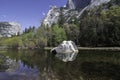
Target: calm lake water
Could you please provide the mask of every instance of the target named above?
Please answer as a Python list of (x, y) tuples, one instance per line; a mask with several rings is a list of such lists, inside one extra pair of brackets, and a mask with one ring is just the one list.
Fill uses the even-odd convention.
[(42, 51), (0, 51), (0, 80), (120, 80), (120, 52), (101, 51), (80, 51), (77, 56), (75, 60), (71, 62), (64, 62), (53, 55), (51, 55), (50, 51), (44, 51), (40, 50)]

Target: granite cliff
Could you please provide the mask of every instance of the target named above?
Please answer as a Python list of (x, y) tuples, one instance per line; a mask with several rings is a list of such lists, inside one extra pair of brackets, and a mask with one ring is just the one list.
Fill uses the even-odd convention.
[(0, 22), (0, 37), (10, 37), (14, 35), (18, 35), (22, 33), (22, 29), (21, 25), (15, 22)]
[(68, 1), (65, 7), (62, 7), (58, 8), (55, 6), (51, 7), (51, 8), (48, 12), (48, 13), (42, 23), (43, 24), (46, 26), (49, 26), (49, 28), (52, 24), (57, 23), (58, 23), (61, 17), (61, 14), (64, 18), (64, 22), (67, 23), (71, 23), (69, 22), (73, 21), (74, 18), (77, 18), (78, 19), (82, 14), (85, 10), (89, 10), (100, 5), (105, 4), (111, 1), (109, 0), (68, 0)]

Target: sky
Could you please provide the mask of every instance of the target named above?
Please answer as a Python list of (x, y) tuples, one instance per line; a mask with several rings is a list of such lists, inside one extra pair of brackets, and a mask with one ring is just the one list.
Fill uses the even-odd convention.
[(56, 5), (58, 7), (64, 6), (66, 4), (67, 0), (0, 0), (0, 22), (6, 22), (4, 21), (11, 22), (16, 22), (22, 25), (22, 29), (29, 28), (27, 27), (34, 26), (39, 27), (41, 22), (45, 17), (47, 13), (50, 8), (51, 5)]

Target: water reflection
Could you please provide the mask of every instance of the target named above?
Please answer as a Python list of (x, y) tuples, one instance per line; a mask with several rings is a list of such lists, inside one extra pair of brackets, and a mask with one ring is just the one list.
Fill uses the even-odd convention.
[(56, 56), (57, 57), (61, 60), (65, 62), (72, 61), (74, 61), (75, 60), (78, 53), (74, 52), (70, 52), (72, 53), (57, 53)]
[(102, 62), (85, 62), (81, 64), (81, 70), (84, 74), (83, 75), (88, 77), (92, 79), (95, 79), (95, 76), (100, 79), (100, 78), (106, 80), (104, 79), (109, 80), (119, 80), (120, 78), (120, 65), (118, 65), (110, 63), (106, 62), (108, 63)]
[(0, 80), (39, 80), (38, 76), (39, 78), (39, 70), (36, 68), (27, 67), (29, 66), (25, 64), (20, 60), (17, 61), (16, 59), (12, 59), (8, 56), (0, 55), (0, 62), (1, 60), (0, 67)]
[(51, 48), (51, 53), (54, 54), (56, 54), (56, 58), (57, 57), (61, 60), (65, 62), (71, 61), (75, 60), (76, 57), (78, 52), (79, 52), (77, 47), (73, 41), (63, 41), (63, 42), (56, 47), (55, 46), (52, 50)]
[[(3, 60), (0, 60), (0, 80), (119, 80), (120, 78), (120, 52), (112, 52), (94, 51), (81, 51), (79, 52), (81, 53), (77, 54), (76, 59), (72, 58), (74, 61), (70, 62), (66, 62), (66, 63), (62, 61), (56, 57), (52, 55), (51, 55), (50, 51), (28, 51), (3, 51), (5, 52), (0, 52), (0, 58)], [(70, 54), (69, 57), (61, 58), (62, 59), (69, 60), (72, 54)], [(11, 63), (8, 64), (8, 61), (9, 62)], [(7, 62), (7, 65), (4, 64), (6, 64)], [(3, 66), (4, 65), (4, 68)]]

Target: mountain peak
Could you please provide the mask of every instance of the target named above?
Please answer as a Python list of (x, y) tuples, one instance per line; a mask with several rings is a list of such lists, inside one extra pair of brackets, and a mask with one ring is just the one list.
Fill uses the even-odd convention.
[(111, 0), (68, 0), (67, 4), (66, 5), (68, 9), (82, 9), (87, 6), (90, 5), (90, 7), (98, 6), (104, 3), (106, 3), (110, 1)]
[(66, 6), (67, 7), (58, 8), (54, 6), (49, 10), (47, 15), (43, 21), (43, 24), (49, 26), (49, 28), (52, 24), (57, 23), (58, 23), (59, 19), (61, 18), (60, 16), (61, 14), (64, 18), (64, 22), (67, 23), (72, 22), (70, 21), (74, 18), (78, 18), (82, 15), (85, 10), (88, 10), (95, 7), (96, 6), (97, 6), (108, 3), (108, 2), (112, 0), (68, 0)]
[(90, 0), (68, 0), (68, 1), (66, 5), (68, 9), (80, 9), (86, 7), (88, 5), (90, 5), (88, 4), (92, 1)]

